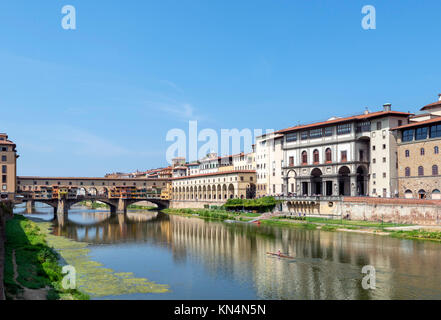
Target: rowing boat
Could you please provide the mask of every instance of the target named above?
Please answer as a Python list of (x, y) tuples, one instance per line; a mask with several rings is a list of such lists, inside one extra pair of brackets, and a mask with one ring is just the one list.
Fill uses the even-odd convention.
[(283, 258), (294, 259), (294, 257), (289, 256), (282, 254), (279, 255), (278, 253), (267, 252), (267, 254), (280, 257)]

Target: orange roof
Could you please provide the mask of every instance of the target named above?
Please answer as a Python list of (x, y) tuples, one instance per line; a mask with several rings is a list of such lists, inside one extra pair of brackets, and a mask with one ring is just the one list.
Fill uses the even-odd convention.
[(430, 124), (434, 123), (441, 122), (441, 116), (435, 118), (422, 121), (420, 121), (412, 123), (397, 127), (390, 129), (393, 130), (399, 130), (407, 128), (421, 126), (426, 124)]
[(156, 180), (154, 181), (161, 180), (169, 180), (166, 178), (159, 179), (141, 178), (117, 178), (95, 177), (47, 177), (27, 176), (23, 176), (21, 177), (17, 176), (17, 179), (22, 180), (70, 180), (74, 181), (87, 180), (116, 181), (114, 180), (131, 181), (147, 181)]
[(441, 107), (441, 101), (438, 101), (427, 105), (420, 109), (421, 111), (437, 107)]
[(172, 178), (171, 180), (176, 180), (201, 177), (208, 176), (212, 176), (229, 174), (240, 173), (256, 173), (256, 171), (254, 170), (230, 170), (232, 171), (219, 172), (202, 174), (194, 175), (187, 176), (181, 177)]
[(372, 118), (390, 115), (393, 116), (400, 116), (407, 117), (414, 114), (404, 112), (392, 111), (377, 111), (379, 112), (374, 112), (366, 114), (357, 115), (343, 118), (339, 118), (331, 120), (304, 125), (300, 125), (280, 130), (274, 133), (285, 133), (295, 131), (317, 127), (330, 125), (340, 123), (357, 120), (367, 120)]

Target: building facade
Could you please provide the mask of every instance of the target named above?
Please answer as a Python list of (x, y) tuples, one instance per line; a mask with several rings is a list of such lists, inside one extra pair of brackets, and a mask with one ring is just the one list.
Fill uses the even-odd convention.
[(172, 200), (179, 201), (184, 201), (217, 202), (224, 202), (232, 198), (250, 199), (255, 197), (255, 171), (251, 170), (239, 170), (237, 171), (230, 171), (201, 174), (175, 178), (172, 179)]
[(307, 125), (302, 125), (281, 130), (275, 133), (283, 135), (283, 177), (286, 194), (300, 195), (343, 196), (371, 196), (390, 197), (397, 193), (397, 184), (396, 177), (397, 167), (395, 138), (391, 129), (407, 120), (410, 114), (391, 110), (390, 104), (386, 104), (380, 112), (366, 112), (360, 115), (343, 118), (334, 117), (326, 121)]
[(406, 198), (435, 199), (441, 199), (441, 180), (439, 175), (439, 171), (441, 167), (441, 156), (439, 152), (441, 145), (441, 97), (438, 102), (425, 106), (420, 110), (427, 112), (423, 117), (425, 120), (412, 121), (408, 124), (393, 129), (397, 132), (398, 149), (398, 180), (399, 196)]
[(17, 188), (17, 175), (16, 166), (18, 155), (17, 156), (16, 146), (13, 142), (8, 139), (8, 135), (4, 133), (0, 133), (0, 149), (1, 177), (1, 182), (0, 199), (13, 199)]

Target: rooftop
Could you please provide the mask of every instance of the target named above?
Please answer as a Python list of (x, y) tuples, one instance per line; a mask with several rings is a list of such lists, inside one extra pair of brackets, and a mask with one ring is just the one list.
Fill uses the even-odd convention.
[(366, 114), (362, 114), (348, 117), (340, 118), (309, 124), (304, 125), (300, 125), (291, 127), (277, 131), (276, 133), (286, 133), (291, 132), (318, 127), (332, 125), (352, 121), (357, 121), (366, 120), (379, 117), (386, 116), (398, 116), (407, 117), (413, 115), (412, 113), (401, 112), (397, 111), (379, 111), (377, 112), (373, 112)]
[(423, 126), (427, 124), (440, 123), (441, 123), (441, 116), (439, 117), (417, 122), (415, 122), (397, 127), (390, 129), (393, 130), (399, 130), (414, 127)]

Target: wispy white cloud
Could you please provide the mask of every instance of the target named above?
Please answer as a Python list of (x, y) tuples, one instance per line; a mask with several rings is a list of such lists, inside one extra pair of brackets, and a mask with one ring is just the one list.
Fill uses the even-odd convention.
[(180, 93), (184, 93), (184, 90), (175, 83), (173, 81), (165, 80), (160, 80), (160, 83), (164, 84), (170, 87), (176, 91)]

